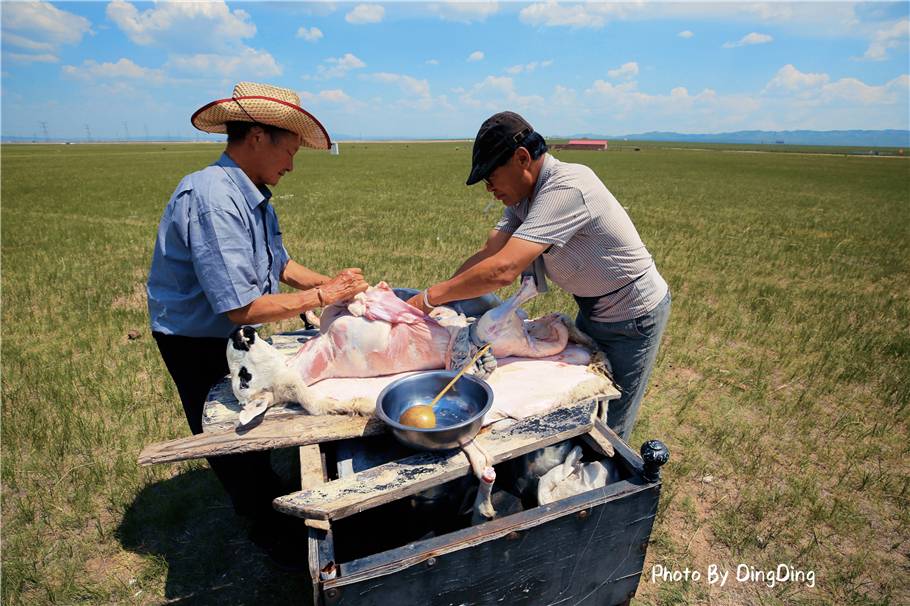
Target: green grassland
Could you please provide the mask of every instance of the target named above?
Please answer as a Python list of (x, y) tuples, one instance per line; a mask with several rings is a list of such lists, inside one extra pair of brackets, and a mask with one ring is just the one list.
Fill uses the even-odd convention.
[[(909, 406), (910, 394), (910, 164), (904, 157), (859, 157), (845, 153), (746, 153), (732, 148), (644, 143), (607, 152), (558, 151), (560, 159), (589, 164), (627, 208), (674, 294), (672, 318), (631, 445), (659, 437), (671, 450), (660, 507), (637, 600), (641, 603), (856, 604), (910, 603)], [(143, 445), (188, 434), (181, 407), (147, 328), (144, 283), (160, 212), (181, 176), (215, 161), (221, 146), (209, 144), (7, 145), (2, 150), (2, 600), (3, 604), (156, 603), (276, 603), (304, 599), (307, 580), (276, 571), (251, 544), (212, 475), (202, 462), (139, 469), (135, 459)], [(274, 191), (286, 245), (295, 259), (327, 274), (347, 266), (361, 266), (369, 280), (419, 288), (447, 276), (482, 243), (501, 210), (481, 187), (465, 188), (471, 144), (452, 143), (342, 144), (340, 156), (304, 151), (297, 155), (297, 167)], [(701, 583), (650, 583), (651, 565), (704, 570), (712, 562), (731, 570), (741, 562), (763, 570), (782, 563), (817, 573), (815, 587), (728, 582), (724, 589)], [(532, 316), (551, 311), (575, 312), (569, 296), (555, 289), (527, 305)]]

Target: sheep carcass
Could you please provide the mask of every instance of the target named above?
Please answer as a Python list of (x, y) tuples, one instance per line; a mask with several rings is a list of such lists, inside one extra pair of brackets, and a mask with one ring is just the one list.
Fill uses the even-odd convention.
[[(427, 315), (398, 298), (386, 283), (382, 282), (345, 304), (328, 306), (321, 320), (321, 336), (304, 344), (288, 364), (294, 366), (308, 385), (327, 378), (380, 376), (409, 371), (445, 368), (452, 335), (465, 325), (465, 319), (446, 307), (438, 307), (431, 315)], [(500, 305), (486, 312), (478, 321), (477, 334), (484, 341), (492, 342), (495, 357), (516, 356), (538, 358), (557, 354), (565, 348), (568, 340), (568, 331), (559, 314), (553, 314), (532, 322), (525, 322), (518, 306), (538, 294), (532, 279), (527, 279), (515, 295)]]
[[(410, 371), (445, 368), (454, 335), (466, 326), (466, 319), (448, 308), (439, 307), (430, 316), (400, 300), (386, 283), (381, 282), (347, 303), (328, 306), (321, 317), (320, 336), (307, 341), (292, 357), (286, 357), (257, 336), (251, 327), (244, 327), (233, 335), (226, 349), (234, 393), (244, 408), (240, 418), (243, 425), (260, 414), (270, 405), (286, 402), (298, 402), (309, 414), (372, 413), (372, 405), (367, 403), (346, 403), (314, 397), (306, 387), (326, 378), (382, 376)], [(533, 279), (527, 278), (514, 296), (484, 314), (477, 322), (477, 334), (480, 339), (493, 343), (493, 351), (497, 358), (512, 356), (539, 358), (557, 354), (567, 347), (568, 330), (561, 314), (551, 314), (534, 321), (526, 321), (519, 306), (537, 294)]]

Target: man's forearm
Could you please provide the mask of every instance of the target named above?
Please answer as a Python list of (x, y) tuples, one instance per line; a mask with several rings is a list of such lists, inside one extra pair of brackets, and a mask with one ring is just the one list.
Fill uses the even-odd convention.
[(470, 257), (459, 267), (453, 275), (453, 277), (458, 276), (478, 263), (492, 255), (487, 249), (483, 249)]
[(300, 290), (308, 290), (328, 282), (331, 278), (310, 269), (290, 259), (284, 269), (280, 278), (282, 282)]
[(466, 299), (481, 296), (508, 285), (516, 279), (522, 270), (512, 262), (499, 259), (494, 256), (475, 261), (472, 265), (468, 265), (473, 257), (464, 264), (469, 266), (460, 269), (458, 273), (450, 279), (428, 288), (428, 299), (432, 305), (441, 305), (452, 301)]
[(297, 292), (262, 295), (246, 306), (227, 312), (228, 318), (235, 324), (241, 325), (266, 323), (295, 317), (304, 312), (322, 306), (319, 293), (315, 287)]

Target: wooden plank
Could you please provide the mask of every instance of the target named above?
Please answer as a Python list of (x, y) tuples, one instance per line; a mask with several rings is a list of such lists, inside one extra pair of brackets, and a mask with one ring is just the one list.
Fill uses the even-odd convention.
[[(202, 424), (204, 433), (230, 430), (237, 425), (238, 418), (242, 407), (232, 392), (229, 377), (225, 377), (222, 381), (212, 387), (207, 397), (203, 412)], [(295, 403), (285, 403), (271, 407), (265, 412), (263, 417), (264, 421), (294, 418), (308, 415), (301, 406)]]
[(660, 487), (622, 482), (605, 488), (612, 489), (608, 497), (600, 490), (591, 491), (551, 504), (343, 565), (339, 578), (324, 582), (324, 592), (335, 589), (333, 605), (380, 606), (387, 604), (422, 604), (428, 606), (456, 604), (520, 604), (530, 606), (562, 604), (616, 604), (624, 602), (635, 592), (642, 572), (648, 540), (656, 514)]
[(307, 552), (311, 586), (313, 593), (313, 606), (324, 606), (325, 602), (322, 595), (322, 580), (321, 575), (323, 567), (332, 566), (336, 566), (334, 559), (334, 547), (333, 532), (330, 528), (326, 530), (312, 527), (308, 527)]
[(341, 577), (335, 584), (342, 585), (351, 584), (397, 572), (423, 562), (430, 558), (477, 546), (489, 541), (501, 538), (512, 533), (519, 533), (532, 528), (607, 502), (626, 498), (651, 488), (627, 481), (619, 481), (596, 491), (590, 491), (551, 503), (477, 525), (384, 552), (367, 556), (341, 565)]
[(313, 444), (334, 440), (372, 435), (386, 431), (386, 426), (378, 418), (341, 415), (301, 415), (278, 420), (267, 419), (247, 430), (234, 429), (210, 432), (150, 445), (143, 450), (139, 457), (139, 464), (146, 465), (172, 462), (205, 457)]
[(299, 457), (300, 471), (301, 489), (305, 489), (317, 486), (323, 484), (327, 478), (325, 472), (324, 462), (321, 450), (318, 444), (310, 444), (299, 447)]
[(309, 576), (312, 594), (312, 606), (323, 606), (324, 603), (321, 597), (322, 589), (322, 585), (319, 576), (320, 565), (319, 562), (319, 545), (320, 541), (325, 535), (327, 531), (325, 531), (308, 527), (307, 550), (307, 555)]
[(620, 457), (625, 460), (632, 470), (639, 475), (643, 474), (644, 463), (639, 453), (630, 448), (603, 420), (596, 419), (594, 425), (593, 432), (596, 432), (613, 446), (615, 451), (619, 453)]
[(613, 445), (603, 433), (597, 429), (596, 424), (599, 423), (604, 424), (599, 419), (595, 419), (595, 427), (592, 427), (592, 430), (582, 436), (586, 443), (601, 455), (606, 457), (611, 458), (615, 455), (615, 450)]
[(331, 522), (327, 520), (323, 520), (313, 519), (308, 518), (303, 521), (307, 527), (327, 531), (331, 529)]
[[(470, 473), (470, 467), (466, 455), (458, 449), (440, 452), (423, 452), (327, 483), (319, 488), (294, 493), (275, 499), (272, 504), (280, 511), (300, 517), (323, 519), (340, 519), (357, 513), (416, 493)], [(502, 431), (491, 431), (478, 434), (476, 441), (496, 463), (507, 460), (587, 432), (592, 428), (597, 406), (596, 397), (565, 407), (558, 408), (540, 416), (526, 418)]]

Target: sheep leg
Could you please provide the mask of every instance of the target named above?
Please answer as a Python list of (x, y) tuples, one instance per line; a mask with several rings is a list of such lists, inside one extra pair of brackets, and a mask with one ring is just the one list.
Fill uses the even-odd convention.
[(496, 477), (496, 473), (489, 455), (478, 445), (473, 440), (461, 447), (469, 461), (472, 470), (479, 481), (477, 495), (473, 506), (472, 525), (487, 521), (495, 517), (496, 513), (491, 500), (492, 488)]

